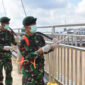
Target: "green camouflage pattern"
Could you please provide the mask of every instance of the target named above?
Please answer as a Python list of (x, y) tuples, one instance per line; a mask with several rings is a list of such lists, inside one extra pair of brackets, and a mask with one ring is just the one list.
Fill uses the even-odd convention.
[(5, 85), (12, 85), (12, 78), (11, 74), (12, 70), (12, 66), (11, 57), (11, 53), (0, 53), (0, 58), (2, 57), (4, 59), (0, 59), (0, 81), (0, 85), (3, 85), (3, 67), (4, 67), (6, 75), (5, 81)]
[[(20, 45), (19, 44), (19, 49), (22, 55), (25, 59), (26, 61), (27, 59), (27, 61), (23, 63), (22, 68), (23, 77), (22, 80), (22, 85), (44, 85), (43, 76), (44, 78), (44, 58), (43, 54), (39, 56), (36, 55), (35, 52), (36, 51), (40, 48), (44, 46), (45, 44), (45, 42), (42, 36), (37, 34), (35, 34), (32, 36), (30, 36), (26, 34), (25, 36), (29, 39), (29, 41), (30, 45), (28, 47), (24, 39), (22, 39)], [(37, 68), (34, 68), (33, 64), (30, 63), (32, 60), (33, 62), (36, 57), (36, 64)]]
[(4, 31), (0, 30), (0, 85), (3, 85), (3, 77), (4, 79), (3, 74), (3, 69), (4, 67), (6, 77), (5, 80), (5, 85), (12, 85), (12, 78), (11, 74), (12, 70), (12, 65), (11, 56), (12, 56), (10, 51), (7, 51), (2, 48), (5, 46), (11, 46), (11, 44), (17, 45), (16, 44), (13, 33), (11, 31), (5, 30)]

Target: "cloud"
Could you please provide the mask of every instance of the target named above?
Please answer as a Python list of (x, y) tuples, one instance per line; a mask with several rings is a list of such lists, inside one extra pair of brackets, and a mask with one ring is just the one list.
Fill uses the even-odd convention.
[(36, 9), (36, 8), (49, 9), (61, 8), (66, 7), (67, 3), (67, 0), (25, 0), (25, 3), (24, 0), (22, 1), (26, 4), (27, 3), (29, 4), (27, 4), (29, 8)]
[(4, 13), (2, 2), (2, 0), (0, 0), (0, 16), (6, 15)]
[(85, 0), (82, 0), (78, 5), (76, 8), (76, 13), (83, 15), (85, 15)]
[[(83, 18), (85, 18), (84, 12), (84, 8), (85, 4), (84, 6), (85, 1), (83, 0), (77, 4), (76, 5), (71, 3), (67, 0), (23, 0), (23, 1), (27, 15), (29, 16), (33, 16), (37, 18), (38, 18), (37, 21), (38, 26), (43, 25), (56, 25), (68, 23), (70, 24), (71, 23), (78, 23), (82, 22), (81, 23), (85, 21)], [(11, 23), (10, 21), (11, 27), (15, 28), (19, 28), (23, 27), (22, 22), (23, 18), (25, 17), (24, 12), (22, 7), (21, 2), (20, 0), (4, 0), (5, 8), (6, 8), (7, 16), (11, 18)], [(0, 0), (0, 16), (3, 16), (4, 14), (4, 10), (3, 12), (2, 8), (3, 10), (2, 5)]]
[[(60, 10), (64, 11), (62, 9), (67, 6), (66, 5), (67, 0), (49, 0), (45, 1), (47, 0), (41, 0), (41, 1), (39, 0), (35, 1), (31, 0), (33, 1), (29, 0), (31, 1), (25, 0), (25, 1), (23, 0), (26, 10), (28, 16), (31, 15), (29, 16), (33, 16), (38, 18), (38, 22), (37, 20), (38, 25), (49, 25), (58, 23), (59, 22), (54, 19), (57, 19), (58, 21), (57, 16), (58, 18), (60, 14)], [(20, 0), (6, 0), (6, 1), (4, 0), (4, 4), (6, 9), (7, 15), (7, 16), (11, 18), (11, 22), (10, 22), (12, 27), (15, 28), (23, 27), (22, 26), (22, 21), (25, 16), (24, 17), (24, 12), (22, 7), (21, 2)], [(32, 7), (32, 8), (30, 7), (31, 5)], [(3, 14), (4, 16), (4, 13)]]
[(69, 12), (67, 13), (69, 18), (68, 19), (69, 23), (75, 23), (73, 24), (78, 23), (85, 23), (85, 8), (84, 10), (85, 6), (85, 0), (80, 0), (82, 1), (78, 1), (80, 2), (76, 4), (77, 5), (69, 3), (69, 5), (68, 10), (71, 10), (66, 12)]
[[(65, 16), (65, 14), (63, 10), (65, 9), (61, 9), (62, 11), (63, 12), (58, 12), (60, 11), (55, 9), (53, 10), (47, 10), (49, 11), (42, 9), (36, 9), (36, 11), (32, 9), (30, 10), (29, 8), (29, 12), (26, 14), (31, 15), (38, 18), (37, 21), (38, 25), (49, 25), (60, 24), (62, 19), (63, 22), (64, 20), (65, 19), (61, 18)], [(62, 15), (62, 13), (63, 13), (63, 14)], [(62, 24), (63, 24), (63, 23), (62, 22)]]
[[(10, 25), (11, 26), (15, 28), (20, 27), (22, 27), (22, 23), (21, 23), (24, 16), (24, 14), (21, 4), (20, 0), (5, 0), (7, 1), (3, 0), (4, 1), (4, 5), (6, 10), (7, 17), (11, 18)], [(5, 12), (3, 12), (3, 16), (5, 16), (4, 13)], [(0, 8), (2, 7), (0, 4)], [(1, 1), (0, 3), (1, 5)], [(3, 10), (3, 11), (5, 10), (1, 9)], [(0, 14), (1, 14), (1, 13), (0, 12)], [(0, 10), (0, 11), (1, 11), (1, 10)]]

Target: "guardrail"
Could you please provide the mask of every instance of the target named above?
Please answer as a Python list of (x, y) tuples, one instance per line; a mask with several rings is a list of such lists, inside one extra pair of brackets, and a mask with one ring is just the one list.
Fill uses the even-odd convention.
[[(78, 45), (82, 46), (85, 45), (85, 35), (81, 35), (71, 34), (58, 34), (56, 33), (56, 29), (60, 29), (68, 27), (75, 27), (73, 28), (78, 27), (82, 28), (80, 29), (75, 31), (79, 32), (79, 31), (84, 28), (81, 27), (85, 27), (85, 23), (82, 23), (78, 24), (72, 24), (60, 25), (46, 26), (38, 26), (38, 29), (51, 29), (51, 33), (46, 34), (53, 37), (55, 37), (59, 40), (65, 38), (67, 36), (69, 36), (68, 39), (65, 40), (61, 43), (64, 44), (71, 45), (80, 46)], [(16, 33), (23, 34), (24, 34), (24, 31), (23, 32), (20, 30), (23, 30), (22, 28), (16, 28), (18, 29), (13, 29), (13, 30), (18, 32)]]
[[(40, 29), (44, 28), (43, 29), (49, 28), (53, 29), (51, 31), (52, 34), (55, 33), (55, 29), (58, 28), (58, 29), (62, 28), (71, 27), (85, 27), (85, 23), (82, 23), (78, 24), (69, 24), (61, 25), (57, 25), (45, 26), (39, 26), (36, 28)], [(12, 30), (19, 32), (17, 33), (22, 33), (22, 31), (20, 31), (25, 29), (22, 28), (15, 28)]]
[(78, 47), (67, 45), (62, 44), (60, 45), (57, 47), (56, 47), (55, 51), (52, 52), (46, 55), (45, 56), (45, 62), (46, 60), (45, 65), (45, 71), (49, 73), (49, 80), (50, 82), (54, 82), (55, 80), (55, 79), (62, 84), (67, 85), (85, 85), (85, 80), (84, 82), (85, 74), (85, 63), (84, 65), (85, 59), (85, 55), (84, 57), (85, 53), (85, 48)]
[[(85, 35), (81, 35), (69, 34), (54, 34), (54, 36), (57, 40), (57, 41), (62, 40), (64, 40), (60, 43), (70, 45), (81, 46), (79, 47), (85, 46)], [(48, 35), (50, 35), (49, 33)]]

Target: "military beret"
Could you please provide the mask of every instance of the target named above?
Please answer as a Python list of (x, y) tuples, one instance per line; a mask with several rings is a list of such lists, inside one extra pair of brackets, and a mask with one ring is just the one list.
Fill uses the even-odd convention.
[(38, 19), (31, 16), (28, 16), (23, 19), (23, 24), (24, 26), (28, 26), (34, 24), (36, 24), (36, 20)]
[(1, 23), (5, 23), (10, 21), (11, 20), (7, 17), (1, 17), (0, 20)]

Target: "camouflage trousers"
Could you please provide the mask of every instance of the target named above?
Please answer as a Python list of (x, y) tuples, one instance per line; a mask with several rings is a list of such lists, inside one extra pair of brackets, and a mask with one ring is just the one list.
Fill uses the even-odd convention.
[(10, 53), (0, 53), (0, 85), (3, 85), (3, 69), (4, 67), (6, 77), (5, 80), (5, 85), (12, 85), (12, 75), (11, 77), (12, 68), (11, 55)]
[(43, 78), (37, 79), (37, 77), (33, 77), (32, 79), (32, 77), (23, 75), (22, 81), (22, 85), (44, 85), (44, 83)]
[[(25, 64), (22, 68), (23, 77), (22, 80), (22, 85), (44, 85), (44, 80), (43, 79), (44, 75), (44, 71), (43, 70), (45, 69), (37, 70), (39, 69), (34, 69), (34, 68), (31, 64), (30, 66), (27, 64)], [(31, 68), (30, 69), (30, 67), (31, 67)]]

